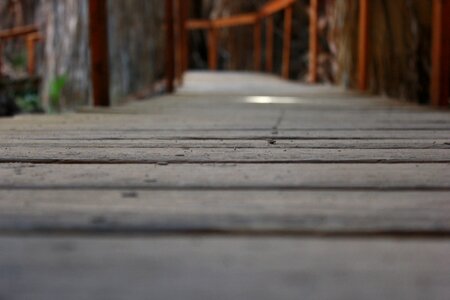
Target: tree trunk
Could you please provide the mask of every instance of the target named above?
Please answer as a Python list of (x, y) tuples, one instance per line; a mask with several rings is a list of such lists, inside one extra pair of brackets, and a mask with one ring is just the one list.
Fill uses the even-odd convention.
[[(431, 9), (432, 1), (426, 0), (379, 0), (370, 2), (370, 26), (369, 83), (372, 92), (424, 102), (429, 99), (430, 64), (431, 46)], [(337, 43), (338, 51), (339, 71), (336, 75), (339, 81), (350, 87), (354, 87), (356, 82), (357, 33), (355, 29), (358, 25), (358, 0), (336, 0), (335, 7), (334, 34), (333, 40)]]

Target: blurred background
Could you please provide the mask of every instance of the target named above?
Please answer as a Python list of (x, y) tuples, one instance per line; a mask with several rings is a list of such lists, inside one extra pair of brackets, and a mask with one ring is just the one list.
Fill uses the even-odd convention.
[[(19, 38), (2, 41), (1, 64), (1, 88), (3, 94), (7, 90), (22, 111), (28, 112), (72, 110), (89, 104), (91, 95), (87, 0), (1, 0), (0, 5), (0, 29), (4, 30), (29, 25), (37, 25), (41, 36), (36, 43), (34, 75), (26, 71), (30, 56), (27, 52), (27, 40)], [(432, 0), (379, 0), (371, 2), (370, 38), (372, 47), (369, 60), (370, 92), (422, 103), (429, 102)], [(110, 90), (112, 101), (116, 104), (131, 99), (145, 98), (164, 92), (164, 59), (165, 53), (164, 2), (160, 0), (109, 0), (108, 5), (110, 80)], [(320, 0), (320, 17), (319, 22), (320, 42), (318, 75), (319, 82), (337, 84), (350, 88), (356, 85), (358, 9), (358, 0)], [(238, 27), (220, 30), (219, 70), (253, 70), (252, 28)], [(307, 81), (309, 36), (309, 0), (298, 0), (294, 6), (292, 53), (290, 73), (290, 80), (302, 82)], [(194, 19), (208, 19), (255, 11), (268, 1), (262, 0), (191, 0), (189, 16)], [(192, 31), (189, 36), (189, 70), (207, 69), (207, 39), (205, 31)], [(281, 70), (283, 15), (276, 15), (275, 22), (274, 74)]]

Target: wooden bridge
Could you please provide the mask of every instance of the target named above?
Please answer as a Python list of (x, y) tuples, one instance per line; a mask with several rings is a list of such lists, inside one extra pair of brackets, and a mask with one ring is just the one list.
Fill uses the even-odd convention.
[(450, 282), (450, 114), (400, 102), (348, 92), (332, 87), (299, 85), (268, 75), (233, 73), (188, 73), (183, 87), (176, 94), (114, 108), (89, 110), (83, 113), (54, 116), (24, 116), (0, 122), (0, 299), (87, 299), (176, 299), (381, 299), (448, 299)]
[[(174, 93), (113, 108), (93, 107), (70, 114), (39, 116), (21, 116), (11, 119), (0, 119), (0, 299), (365, 299), (450, 299), (450, 114), (445, 111), (328, 86), (293, 83), (273, 75), (258, 73), (210, 72), (185, 72), (182, 85)], [(97, 104), (108, 104), (101, 75), (108, 69), (100, 51), (106, 45), (100, 43), (93, 48), (95, 98)], [(175, 53), (186, 53), (186, 48), (176, 48), (169, 37), (173, 56), (169, 56), (168, 87), (173, 86), (176, 78)], [(188, 28), (201, 27), (204, 21), (188, 21)], [(97, 17), (100, 1), (91, 1), (93, 11)], [(223, 22), (208, 24), (206, 30), (213, 31)], [(96, 34), (102, 35), (101, 25)]]

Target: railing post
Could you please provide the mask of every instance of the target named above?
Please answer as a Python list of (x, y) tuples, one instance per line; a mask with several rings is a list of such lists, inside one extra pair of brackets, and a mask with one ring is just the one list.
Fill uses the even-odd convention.
[(176, 23), (175, 29), (176, 33), (175, 34), (175, 62), (176, 60), (175, 67), (175, 75), (177, 83), (180, 84), (182, 83), (183, 63), (183, 36), (182, 38), (183, 32), (182, 22), (183, 16), (182, 5), (185, 0), (175, 0), (175, 25)]
[(433, 31), (432, 54), (431, 94), (432, 104), (438, 107), (448, 107), (449, 103), (450, 89), (450, 11), (450, 0), (433, 0)]
[(293, 7), (291, 6), (287, 8), (286, 8), (284, 12), (284, 29), (283, 46), (282, 71), (282, 75), (285, 79), (289, 79), (290, 69), (291, 46), (292, 32), (292, 27)]
[(183, 5), (183, 44), (184, 45), (183, 50), (183, 72), (187, 71), (189, 67), (189, 37), (189, 32), (186, 24), (189, 18), (190, 6), (190, 0), (184, 0), (182, 1)]
[(364, 91), (368, 90), (368, 63), (369, 41), (369, 0), (359, 0), (359, 29), (358, 52), (358, 86), (359, 90)]
[(253, 44), (254, 50), (254, 65), (255, 71), (259, 71), (261, 70), (262, 50), (262, 37), (261, 39), (262, 31), (262, 22), (260, 18), (258, 17), (255, 23), (254, 28), (254, 46)]
[(208, 61), (209, 69), (212, 70), (217, 70), (218, 68), (218, 29), (213, 25), (215, 24), (211, 24), (210, 28), (208, 30)]
[(92, 79), (93, 101), (94, 106), (110, 106), (109, 81), (109, 62), (108, 39), (108, 27), (107, 4), (107, 0), (89, 0), (89, 26), (90, 40), (91, 62), (91, 75)]
[(168, 93), (174, 92), (175, 68), (175, 44), (174, 21), (174, 14), (173, 10), (174, 10), (173, 0), (165, 0), (165, 12), (166, 34), (166, 60), (165, 58), (166, 64), (165, 70), (166, 76), (166, 89)]
[(2, 73), (3, 67), (3, 46), (2, 42), (3, 42), (0, 38), (0, 79), (3, 75), (3, 71)]
[(318, 5), (319, 0), (310, 0), (310, 14), (309, 47), (309, 83), (317, 83), (318, 56), (319, 47), (318, 34), (318, 19), (319, 9)]
[(36, 71), (36, 50), (37, 35), (35, 34), (31, 34), (33, 35), (29, 35), (26, 37), (27, 53), (27, 70), (30, 76), (31, 76), (35, 75)]
[(274, 41), (274, 20), (272, 15), (267, 18), (266, 29), (266, 71), (270, 73), (274, 72), (273, 71), (273, 59), (274, 51), (273, 53)]
[(188, 45), (186, 23), (188, 16), (188, 0), (176, 0), (177, 8), (177, 18), (176, 22), (177, 26), (177, 37), (176, 41), (177, 49), (176, 58), (177, 56), (176, 73), (176, 77), (179, 84), (183, 84), (183, 75), (187, 68), (187, 49)]

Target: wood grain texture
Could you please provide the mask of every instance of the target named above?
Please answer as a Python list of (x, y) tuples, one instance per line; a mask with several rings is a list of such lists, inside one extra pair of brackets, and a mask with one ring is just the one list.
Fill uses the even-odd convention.
[[(157, 233), (214, 233), (295, 234), (300, 236), (315, 235), (397, 235), (448, 236), (450, 232), (450, 191), (444, 192), (405, 191), (400, 192), (358, 191), (317, 191), (312, 190), (294, 191), (260, 191), (256, 190), (242, 191), (225, 190), (213, 191), (170, 191), (133, 189), (125, 187), (111, 190), (78, 190), (74, 189), (60, 190), (0, 190), (0, 232), (22, 233), (39, 232), (71, 233), (75, 232), (94, 233), (152, 234)], [(149, 178), (147, 182), (156, 181)]]
[(344, 92), (332, 87), (298, 85), (265, 75), (230, 73), (187, 73), (184, 87), (176, 94), (108, 109), (88, 109), (83, 112), (53, 116), (24, 116), (0, 121), (0, 299), (178, 299), (421, 299), (449, 299), (450, 173), (450, 114), (402, 102)]
[[(295, 149), (271, 148), (258, 149), (254, 148), (244, 149), (231, 148), (225, 149), (199, 149), (135, 148), (113, 148), (79, 147), (72, 149), (68, 147), (42, 147), (37, 152), (35, 147), (5, 147), (0, 150), (0, 163), (12, 163), (16, 162), (31, 163), (129, 163), (143, 164), (156, 163), (163, 161), (170, 163), (313, 163), (397, 163), (430, 163), (435, 162), (450, 163), (450, 149), (313, 149)], [(276, 139), (270, 139), (265, 142), (269, 146), (277, 143)]]
[(0, 239), (0, 263), (4, 275), (0, 277), (0, 295), (7, 299), (53, 299), (60, 295), (69, 300), (92, 298), (109, 299), (223, 299), (298, 299), (299, 295), (304, 299), (393, 299), (406, 300), (423, 298), (441, 300), (448, 299), (450, 280), (449, 257), (450, 245), (448, 241), (421, 240), (319, 239), (253, 238), (206, 238), (198, 237), (164, 238), (76, 238), (41, 237), (25, 238), (5, 237)]
[(433, 190), (450, 189), (450, 163), (430, 164), (369, 164), (357, 163), (335, 164), (275, 164), (172, 164), (162, 161), (154, 164), (22, 164), (8, 163), (0, 165), (0, 189), (17, 188), (46, 188), (50, 187), (59, 188), (100, 188), (111, 189), (115, 188), (182, 189), (255, 189), (259, 190), (282, 189), (356, 189), (395, 190), (414, 189)]

